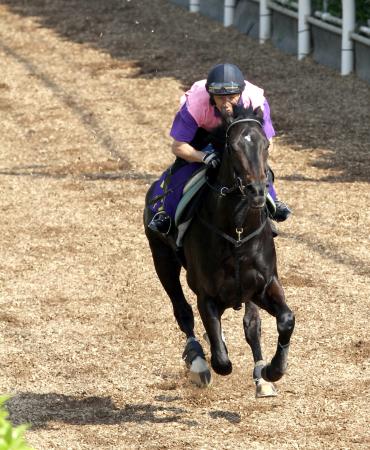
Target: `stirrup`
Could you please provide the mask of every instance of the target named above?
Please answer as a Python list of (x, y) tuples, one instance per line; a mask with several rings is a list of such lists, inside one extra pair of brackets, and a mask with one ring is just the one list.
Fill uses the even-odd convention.
[(151, 220), (148, 225), (148, 228), (154, 231), (167, 235), (170, 231), (172, 223), (171, 217), (164, 211), (160, 211), (155, 214)]

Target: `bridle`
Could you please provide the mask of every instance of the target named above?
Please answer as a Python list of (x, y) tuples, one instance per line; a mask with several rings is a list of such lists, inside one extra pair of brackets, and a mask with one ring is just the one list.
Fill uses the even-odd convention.
[[(218, 193), (221, 197), (225, 197), (229, 194), (239, 191), (242, 197), (250, 196), (252, 189), (249, 189), (257, 185), (257, 183), (252, 182), (244, 185), (242, 179), (238, 176), (234, 176), (234, 183), (230, 187), (218, 185), (218, 187), (215, 183), (211, 183), (207, 177), (207, 185), (214, 191)], [(262, 124), (259, 120), (252, 118), (245, 118), (243, 119), (239, 119), (229, 124), (226, 130), (226, 137), (225, 150), (230, 154), (229, 133), (230, 129), (235, 125), (240, 123), (253, 122), (257, 123), (262, 129)]]
[(228, 135), (230, 129), (235, 125), (239, 123), (251, 122), (255, 122), (256, 123), (262, 128), (262, 124), (259, 120), (251, 118), (246, 118), (242, 119), (239, 119), (229, 124), (226, 130), (226, 141), (227, 141), (229, 136)]
[[(267, 222), (267, 213), (266, 216), (258, 229), (243, 237), (242, 236), (244, 229), (240, 226), (236, 225), (235, 231), (238, 239), (235, 239), (213, 225), (207, 222), (199, 216), (201, 222), (208, 228), (234, 245), (234, 248), (238, 248), (245, 243), (262, 232)], [(235, 175), (233, 185), (229, 187), (225, 186), (216, 185), (210, 182), (207, 177), (207, 184), (211, 189), (219, 194), (219, 196), (224, 197), (237, 191), (239, 191), (243, 200), (251, 196), (251, 190), (248, 188), (255, 186), (257, 183), (249, 183), (244, 185), (241, 178)], [(230, 152), (230, 145), (228, 141), (230, 129), (235, 125), (240, 123), (253, 122), (257, 123), (262, 129), (262, 124), (259, 120), (252, 118), (246, 118), (242, 119), (239, 119), (229, 124), (226, 130), (226, 137), (225, 150)]]

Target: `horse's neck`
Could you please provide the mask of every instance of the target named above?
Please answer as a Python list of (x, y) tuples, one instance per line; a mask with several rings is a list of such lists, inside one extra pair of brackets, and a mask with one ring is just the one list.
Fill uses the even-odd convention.
[(262, 214), (260, 209), (252, 208), (249, 207), (248, 201), (242, 201), (242, 199), (236, 207), (234, 214), (234, 223), (237, 228), (243, 228), (244, 230), (248, 230), (252, 231), (260, 226), (263, 220)]
[(225, 157), (221, 164), (218, 174), (217, 179), (218, 183), (223, 186), (230, 186), (235, 183), (235, 179), (234, 170), (229, 162)]
[[(225, 230), (234, 230), (237, 228), (242, 228), (246, 230), (253, 230), (261, 225), (261, 211), (259, 210), (250, 208), (248, 204), (248, 200), (241, 196), (238, 191), (224, 197), (212, 191), (210, 201), (208, 202), (209, 210), (213, 217), (213, 223)], [(218, 186), (224, 186), (229, 188), (235, 184), (235, 176), (233, 168), (228, 164), (222, 164), (217, 177), (217, 182)]]

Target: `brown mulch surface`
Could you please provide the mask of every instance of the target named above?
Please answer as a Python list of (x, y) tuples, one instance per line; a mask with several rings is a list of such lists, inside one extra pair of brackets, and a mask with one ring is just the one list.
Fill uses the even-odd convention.
[[(0, 265), (0, 392), (14, 395), (8, 405), (14, 424), (29, 422), (28, 441), (35, 449), (366, 449), (370, 447), (367, 419), (369, 415), (369, 225), (369, 194), (370, 86), (354, 76), (344, 77), (308, 59), (300, 63), (267, 44), (263, 46), (241, 34), (163, 0), (0, 0), (0, 115), (2, 127), (0, 153), (1, 260)], [(241, 312), (226, 311), (224, 326), (235, 371), (226, 378), (214, 375), (212, 387), (202, 390), (190, 385), (181, 357), (184, 340), (174, 320), (170, 303), (156, 278), (142, 226), (143, 197), (151, 181), (172, 161), (168, 132), (183, 89), (204, 76), (213, 64), (227, 60), (242, 66), (249, 80), (263, 86), (272, 108), (278, 136), (272, 160), (280, 196), (294, 208), (294, 217), (280, 226), (281, 236), (276, 240), (280, 274), (290, 307), (296, 312), (297, 324), (291, 347), (289, 373), (278, 383), (279, 397), (256, 400), (252, 376), (252, 356), (243, 336)], [(274, 320), (263, 312), (263, 344), (267, 359), (273, 355), (277, 330)], [(186, 288), (189, 299), (195, 308), (195, 296)], [(197, 333), (203, 335), (197, 314)]]

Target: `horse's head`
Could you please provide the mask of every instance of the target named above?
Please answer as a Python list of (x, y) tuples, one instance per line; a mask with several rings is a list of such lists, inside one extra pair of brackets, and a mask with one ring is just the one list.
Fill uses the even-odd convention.
[(227, 165), (227, 170), (239, 185), (240, 192), (250, 199), (250, 206), (254, 208), (261, 208), (265, 206), (267, 179), (267, 163), (269, 142), (263, 130), (263, 113), (260, 108), (256, 110), (235, 107), (233, 117), (224, 116), (224, 120), (226, 127), (226, 144), (225, 153), (223, 159), (223, 165)]

